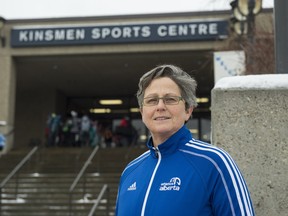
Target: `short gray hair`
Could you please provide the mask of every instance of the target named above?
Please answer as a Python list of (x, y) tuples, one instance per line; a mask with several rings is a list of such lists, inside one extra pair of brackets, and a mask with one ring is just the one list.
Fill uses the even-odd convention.
[(186, 110), (193, 106), (193, 108), (197, 107), (196, 95), (196, 91), (197, 83), (194, 78), (191, 77), (187, 72), (183, 71), (180, 67), (174, 65), (170, 65), (166, 64), (168, 65), (162, 65), (158, 66), (144, 74), (140, 79), (138, 86), (138, 90), (136, 95), (138, 101), (139, 107), (142, 107), (144, 95), (146, 89), (154, 79), (165, 77), (167, 77), (174, 81), (176, 83), (180, 90), (181, 96), (184, 100), (185, 102), (185, 106)]

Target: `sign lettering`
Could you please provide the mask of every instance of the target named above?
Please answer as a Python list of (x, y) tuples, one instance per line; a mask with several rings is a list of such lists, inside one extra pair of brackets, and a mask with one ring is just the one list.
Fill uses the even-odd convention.
[(108, 26), (89, 26), (67, 27), (58, 27), (48, 26), (41, 28), (16, 28), (12, 29), (11, 38), (11, 47), (18, 47), (49, 46), (74, 45), (101, 44), (122, 43), (164, 42), (181, 41), (213, 40), (226, 38), (228, 35), (228, 21), (224, 20), (224, 21), (189, 22), (183, 23), (169, 23), (151, 24)]

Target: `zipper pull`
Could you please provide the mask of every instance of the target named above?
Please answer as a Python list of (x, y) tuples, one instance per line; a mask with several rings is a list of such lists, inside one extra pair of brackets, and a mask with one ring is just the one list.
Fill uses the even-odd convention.
[(159, 158), (159, 151), (158, 147), (153, 147), (153, 150), (154, 148), (156, 158)]

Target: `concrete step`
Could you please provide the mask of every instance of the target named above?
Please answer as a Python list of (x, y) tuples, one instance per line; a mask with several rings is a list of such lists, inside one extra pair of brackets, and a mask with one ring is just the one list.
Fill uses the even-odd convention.
[[(8, 182), (2, 192), (2, 208), (1, 215), (21, 216), (62, 215), (69, 215), (69, 201), (70, 199), (69, 188), (92, 151), (94, 149), (88, 148), (47, 148), (45, 149), (40, 149), (32, 160), (16, 175)], [(73, 192), (72, 198), (73, 208), (73, 215), (87, 215), (101, 190), (104, 184), (108, 184), (109, 190), (109, 207), (107, 206), (108, 198), (106, 196), (102, 199), (97, 211), (96, 215), (107, 215), (107, 208), (109, 208), (109, 215), (114, 215), (118, 185), (121, 173), (129, 161), (143, 153), (146, 149), (137, 146), (129, 148), (114, 148), (99, 149), (91, 163), (88, 167), (85, 174), (80, 180)], [(4, 163), (11, 164), (9, 163), (17, 164), (16, 161), (20, 161), (24, 158), (28, 151), (20, 153), (21, 152), (12, 152), (9, 156), (0, 158), (0, 180), (4, 179), (13, 167), (9, 165), (5, 166)], [(17, 191), (17, 197), (15, 194), (17, 182), (18, 182)]]
[[(18, 188), (17, 196), (15, 196), (15, 190), (17, 181), (14, 179), (6, 185), (6, 186), (2, 191), (2, 215), (22, 215), (23, 211), (27, 215), (38, 215), (33, 212), (37, 212), (41, 215), (68, 215), (69, 209), (69, 200), (70, 198), (69, 189), (74, 179), (74, 175), (67, 173), (61, 174), (57, 173), (49, 174), (38, 174), (37, 178), (34, 174), (29, 174), (25, 173), (19, 175)], [(97, 198), (104, 184), (108, 184), (110, 190), (109, 199), (111, 211), (109, 215), (113, 215), (118, 185), (119, 174), (98, 174), (90, 173), (86, 175), (85, 191), (84, 191), (82, 182), (77, 186), (73, 192), (72, 198), (73, 208), (73, 212), (76, 215), (87, 215), (93, 205), (93, 203)], [(107, 203), (107, 197), (104, 198), (98, 208), (97, 215), (106, 215)]]

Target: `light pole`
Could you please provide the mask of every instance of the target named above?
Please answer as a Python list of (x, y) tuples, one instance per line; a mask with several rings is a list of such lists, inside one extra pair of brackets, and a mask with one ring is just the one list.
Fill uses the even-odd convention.
[(255, 16), (261, 11), (262, 7), (262, 0), (235, 0), (230, 3), (230, 4), (232, 8), (232, 15), (233, 17), (231, 19), (233, 26), (234, 31), (240, 36), (247, 35), (248, 41), (248, 53), (246, 53), (247, 63), (249, 66), (253, 65), (253, 48), (254, 44), (255, 24)]
[(288, 0), (274, 0), (274, 5), (275, 35), (274, 39), (275, 47), (275, 73), (279, 73), (281, 74), (288, 73), (288, 63), (287, 59), (288, 53)]
[(0, 36), (1, 46), (4, 47), (5, 47), (6, 39), (5, 41), (4, 30), (4, 26), (6, 22), (6, 20), (2, 17), (0, 15)]
[[(230, 3), (230, 4), (232, 8), (232, 12), (234, 21), (233, 25), (236, 32), (236, 33), (241, 35), (246, 34), (248, 35), (249, 39), (253, 41), (254, 30), (255, 24), (255, 16), (261, 11), (262, 7), (262, 0), (235, 0)], [(243, 29), (243, 31), (239, 31), (239, 27), (237, 26), (239, 22), (242, 23)]]

